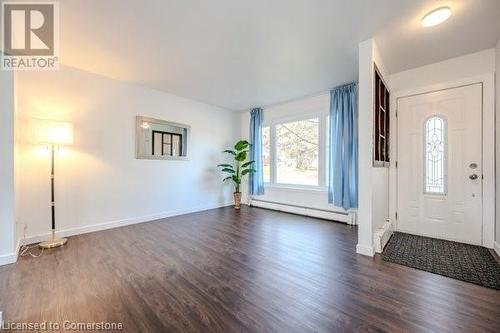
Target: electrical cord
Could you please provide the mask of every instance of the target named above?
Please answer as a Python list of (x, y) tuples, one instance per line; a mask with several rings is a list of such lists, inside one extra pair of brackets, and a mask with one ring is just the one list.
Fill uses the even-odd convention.
[[(43, 248), (36, 252), (33, 250), (38, 248), (38, 244), (34, 244), (36, 245), (22, 245), (19, 250), (19, 256), (24, 257), (28, 255), (34, 258), (38, 258), (40, 257), (44, 254), (44, 250)], [(26, 239), (26, 227), (25, 225), (23, 232), (23, 244)]]
[(36, 248), (38, 248), (38, 244), (34, 245), (23, 245), (20, 247), (20, 251), (19, 256), (23, 257), (28, 255), (34, 258), (38, 258), (42, 256), (44, 252), (44, 249), (38, 249), (40, 250), (36, 253), (35, 254), (33, 250)]

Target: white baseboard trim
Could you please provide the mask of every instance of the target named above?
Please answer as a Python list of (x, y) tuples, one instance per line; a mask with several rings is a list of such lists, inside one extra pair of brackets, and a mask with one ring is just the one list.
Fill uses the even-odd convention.
[[(150, 215), (119, 220), (96, 224), (84, 226), (65, 229), (56, 231), (56, 234), (60, 237), (68, 237), (93, 232), (106, 230), (135, 224), (149, 222), (160, 219), (165, 218), (208, 210), (229, 206), (234, 204), (232, 202), (206, 206), (200, 206), (188, 209), (182, 209), (169, 211)], [(19, 241), (19, 245), (26, 245), (40, 242), (47, 239), (50, 235), (50, 231), (46, 233), (40, 234), (27, 237)]]
[(375, 253), (373, 246), (370, 246), (361, 244), (357, 244), (356, 249), (356, 253), (367, 256), (373, 257)]
[(385, 223), (383, 223), (379, 228), (378, 227), (374, 233), (373, 239), (375, 247), (375, 252), (378, 253), (382, 253), (382, 251), (392, 235), (394, 231), (394, 227), (392, 221), (393, 220), (387, 219)]
[(17, 262), (19, 251), (21, 244), (20, 245), (20, 240), (18, 240), (14, 253), (10, 253), (2, 255), (0, 255), (0, 266), (10, 264)]
[(280, 203), (276, 202), (253, 199), (250, 204), (252, 206), (274, 210), (286, 212), (301, 215), (309, 216), (324, 219), (342, 222), (352, 224), (355, 220), (350, 214), (341, 212), (330, 211), (299, 206)]
[(15, 253), (10, 253), (8, 254), (0, 255), (0, 266), (15, 263), (17, 260), (17, 254)]
[(494, 246), (493, 248), (497, 255), (500, 256), (500, 243), (496, 241), (494, 242)]

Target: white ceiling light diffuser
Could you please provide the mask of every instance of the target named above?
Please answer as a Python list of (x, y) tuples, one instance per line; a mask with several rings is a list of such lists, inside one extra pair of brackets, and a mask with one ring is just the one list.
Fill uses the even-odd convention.
[(450, 8), (448, 7), (440, 7), (430, 12), (424, 16), (421, 22), (422, 26), (425, 27), (431, 27), (440, 24), (445, 21), (450, 17), (452, 13)]

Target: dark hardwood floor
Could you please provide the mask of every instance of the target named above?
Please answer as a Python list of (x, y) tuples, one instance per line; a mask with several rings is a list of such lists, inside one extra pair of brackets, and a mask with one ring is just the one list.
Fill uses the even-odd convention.
[(354, 254), (358, 230), (348, 225), (244, 206), (240, 212), (229, 207), (72, 237), (65, 248), (48, 251), (40, 259), (24, 257), (16, 264), (0, 267), (0, 310), (5, 321), (24, 322), (52, 321), (62, 323), (66, 320), (74, 322), (122, 322), (126, 332), (275, 332), (363, 332), (367, 331), (406, 332), (500, 332), (500, 292), (422, 271)]

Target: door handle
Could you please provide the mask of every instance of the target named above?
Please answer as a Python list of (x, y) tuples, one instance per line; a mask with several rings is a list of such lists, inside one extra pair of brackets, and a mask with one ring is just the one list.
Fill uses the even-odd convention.
[(472, 174), (468, 177), (472, 180), (474, 180), (478, 179), (478, 175), (476, 174)]

